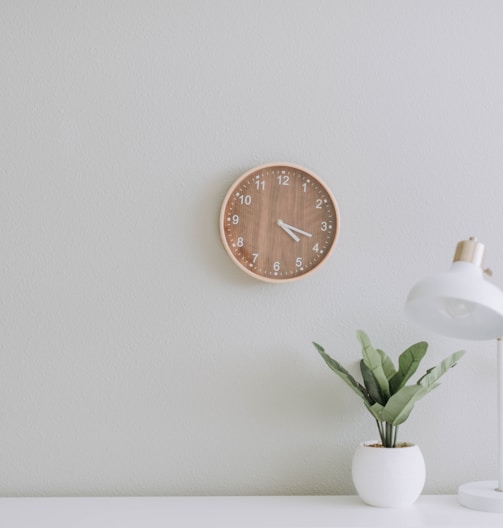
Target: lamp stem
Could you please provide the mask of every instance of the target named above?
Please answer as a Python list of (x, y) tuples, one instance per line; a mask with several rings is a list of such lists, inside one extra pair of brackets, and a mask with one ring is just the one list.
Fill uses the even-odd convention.
[(497, 401), (498, 423), (498, 469), (498, 485), (497, 489), (499, 492), (503, 492), (503, 337), (499, 337), (497, 341)]

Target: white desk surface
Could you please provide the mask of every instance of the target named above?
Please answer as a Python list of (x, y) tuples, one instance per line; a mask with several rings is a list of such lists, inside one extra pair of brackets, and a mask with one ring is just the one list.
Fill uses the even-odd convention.
[(437, 495), (421, 496), (413, 506), (403, 509), (381, 509), (364, 505), (357, 496), (291, 496), (261, 497), (144, 497), (58, 498), (0, 498), (0, 528), (8, 528), (193, 528), (197, 527), (246, 528), (326, 528), (330, 527), (345, 528), (503, 528), (503, 514), (479, 512), (465, 508), (459, 505), (455, 496)]

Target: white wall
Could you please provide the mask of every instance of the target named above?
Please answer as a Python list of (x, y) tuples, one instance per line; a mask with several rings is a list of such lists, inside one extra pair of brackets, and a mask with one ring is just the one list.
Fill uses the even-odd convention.
[[(353, 1), (117, 0), (24, 2), (3, 0), (0, 9), (0, 495), (149, 494), (353, 494), (349, 464), (356, 443), (376, 436), (373, 422), (354, 395), (326, 368), (310, 343), (314, 340), (353, 368), (360, 353), (354, 330), (366, 329), (375, 344), (395, 357), (407, 346), (424, 338), (431, 343), (427, 368), (459, 347), (470, 352), (435, 392), (419, 403), (400, 435), (421, 445), (427, 462), (427, 493), (453, 493), (460, 482), (496, 478), (494, 344), (458, 342), (428, 334), (410, 324), (401, 312), (406, 293), (418, 278), (449, 268), (456, 242), (474, 234), (487, 245), (486, 264), (495, 268), (495, 282), (503, 287), (503, 175), (503, 3), (496, 1)], [(227, 187), (245, 170), (268, 161), (289, 161), (309, 167), (328, 183), (338, 200), (342, 218), (339, 242), (328, 263), (310, 277), (285, 285), (264, 284), (245, 275), (228, 258), (219, 239), (218, 212)]]

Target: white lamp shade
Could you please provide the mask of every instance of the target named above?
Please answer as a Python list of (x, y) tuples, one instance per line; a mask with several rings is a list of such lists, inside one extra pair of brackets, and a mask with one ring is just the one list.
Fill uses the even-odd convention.
[[(407, 297), (405, 312), (411, 319), (435, 332), (449, 337), (478, 340), (503, 338), (503, 291), (488, 281), (485, 277), (481, 267), (484, 247), (473, 237), (466, 241), (459, 242), (450, 271), (421, 281), (414, 286)], [(498, 417), (498, 480), (470, 483), (461, 486), (458, 491), (458, 501), (464, 506), (477, 510), (503, 513), (503, 339), (498, 339), (497, 360), (498, 391), (497, 395)]]
[(503, 291), (485, 279), (481, 267), (469, 262), (455, 261), (449, 271), (426, 279), (421, 281), (414, 286), (407, 297), (405, 312), (410, 318), (433, 331), (449, 337), (479, 340), (492, 339), (503, 336)]

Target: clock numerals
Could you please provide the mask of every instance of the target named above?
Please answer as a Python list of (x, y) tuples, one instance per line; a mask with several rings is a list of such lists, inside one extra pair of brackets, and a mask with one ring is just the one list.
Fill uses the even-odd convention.
[(303, 257), (300, 256), (295, 258), (295, 269), (291, 271), (283, 271), (282, 265), (280, 260), (273, 261), (272, 268), (275, 276), (284, 274), (286, 276), (290, 275), (294, 275), (300, 271), (302, 271), (304, 267), (304, 262)]
[(241, 194), (238, 198), (239, 203), (242, 205), (246, 205), (248, 206), (252, 204), (252, 199), (251, 195), (247, 195)]
[(290, 179), (289, 175), (285, 174), (281, 174), (276, 177), (277, 179), (278, 184), (282, 186), (288, 186), (289, 184)]
[(255, 182), (255, 184), (257, 191), (264, 191), (265, 189), (265, 180), (257, 179)]

